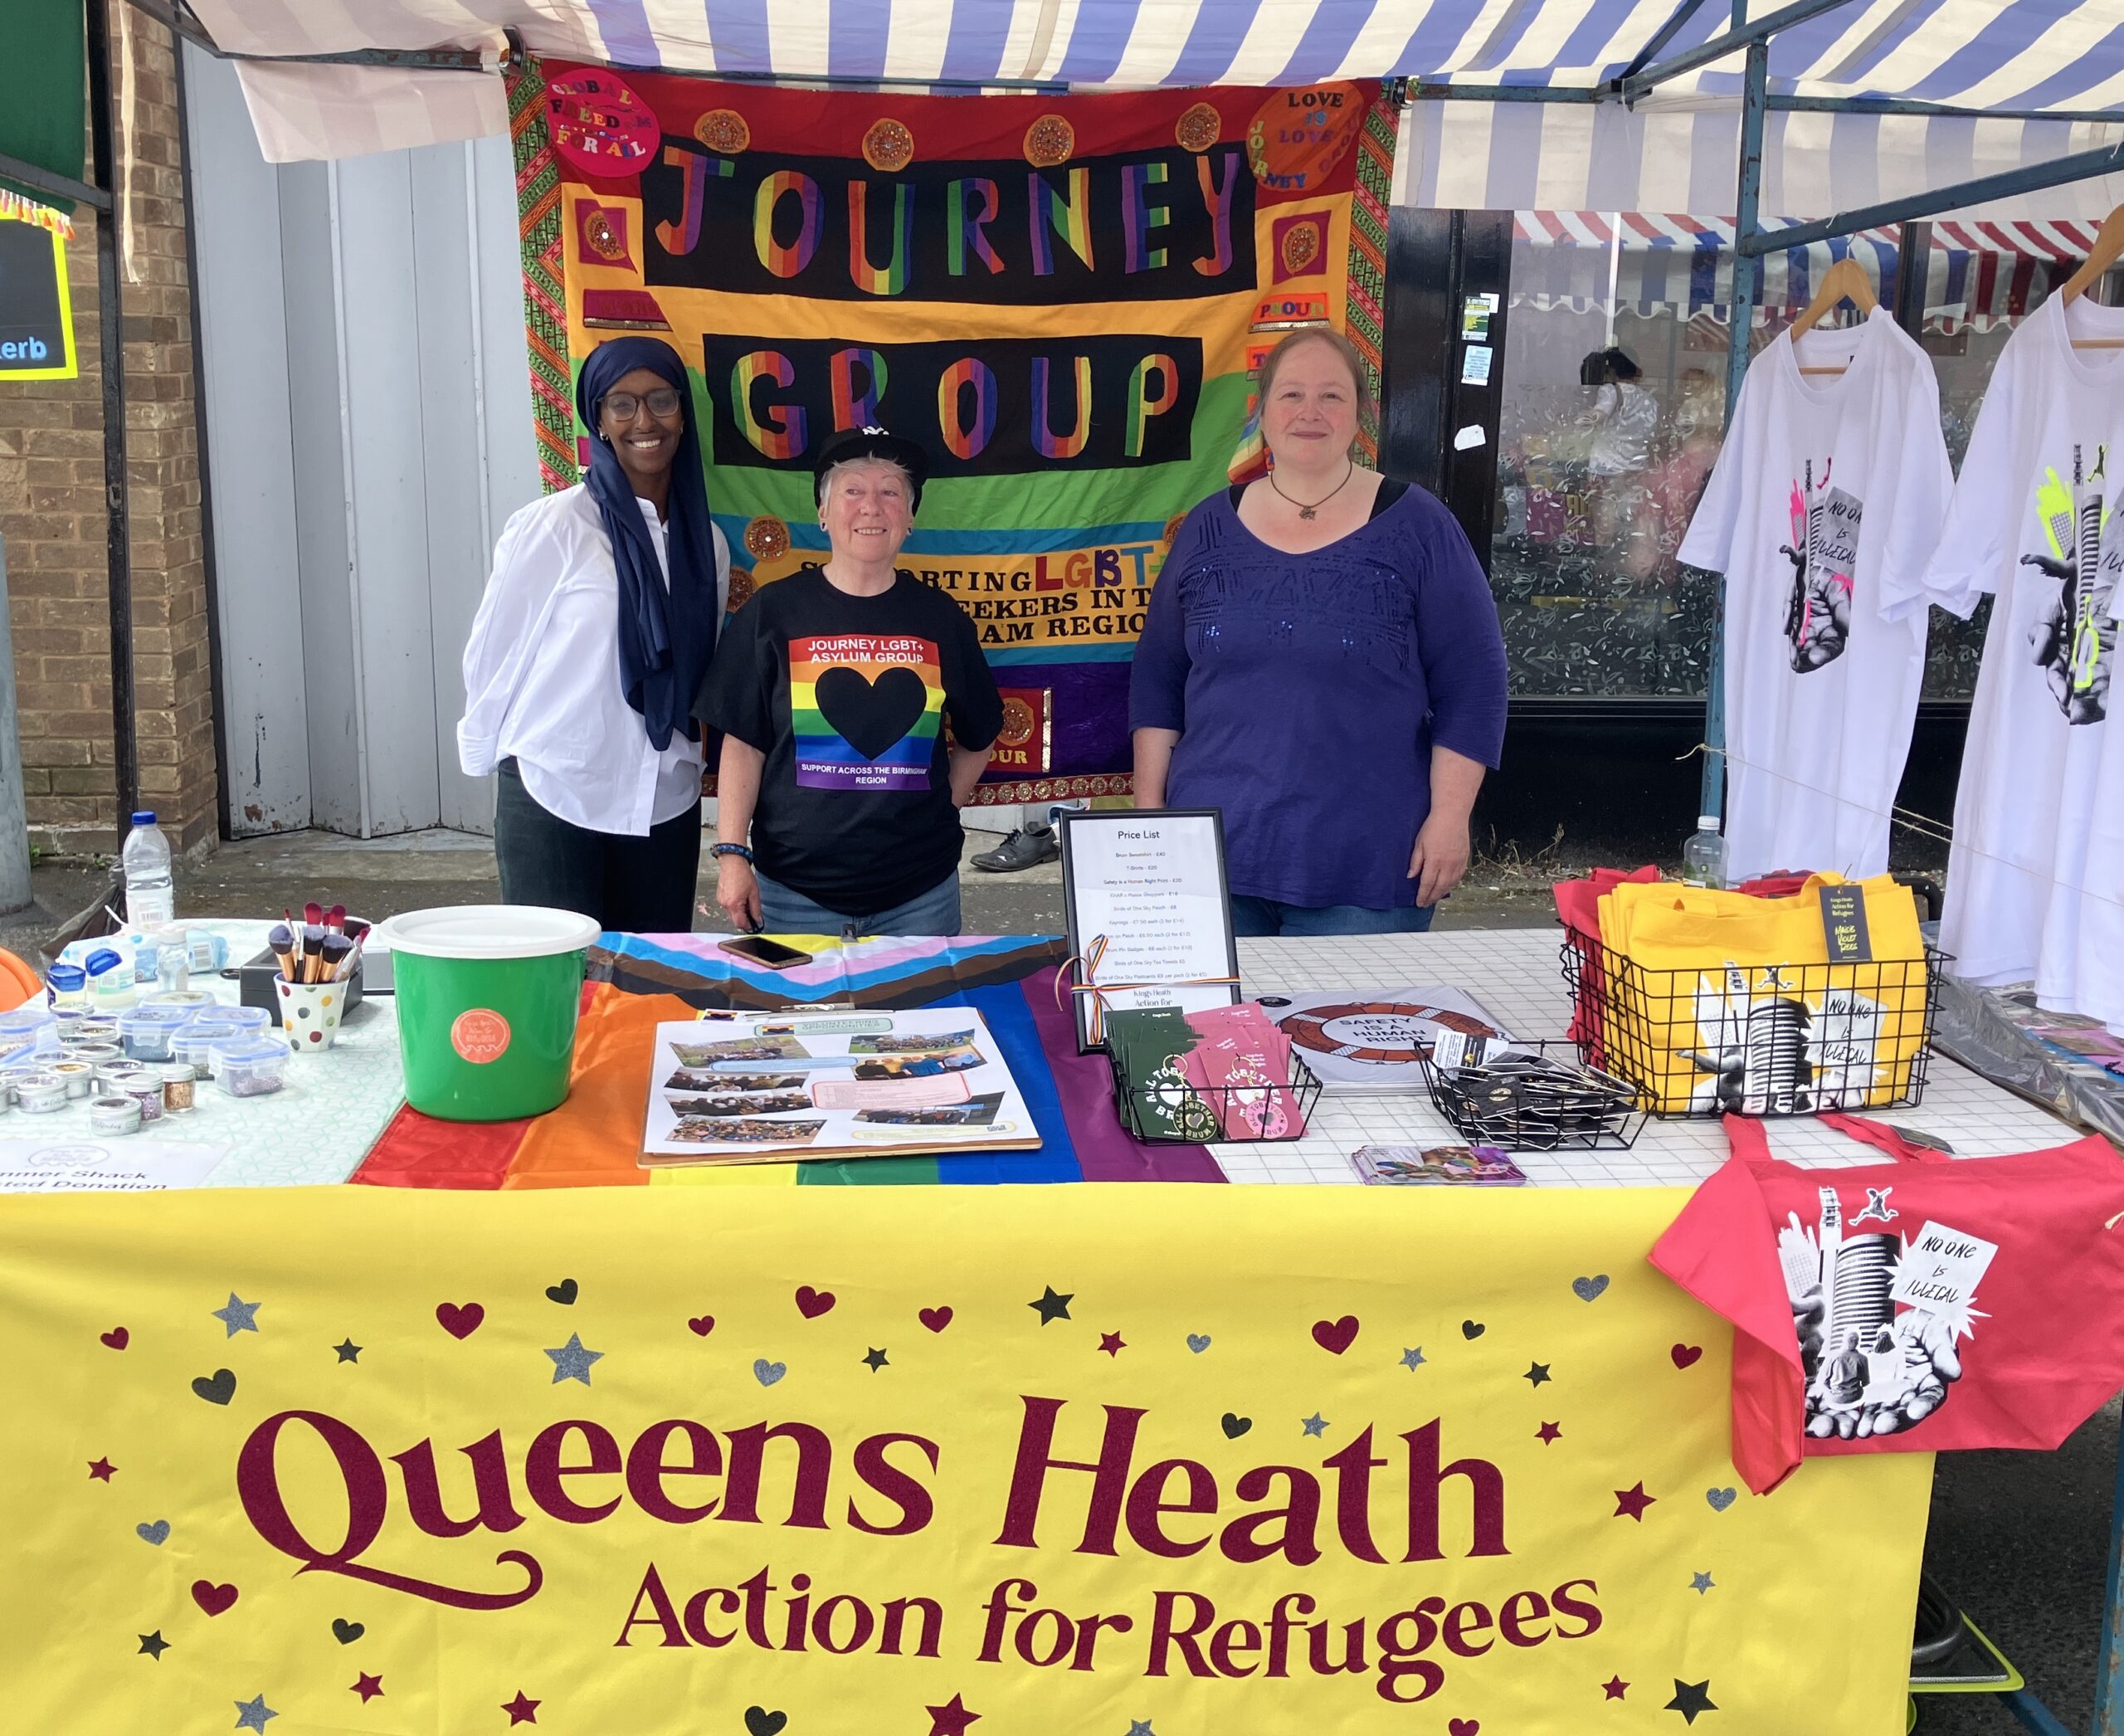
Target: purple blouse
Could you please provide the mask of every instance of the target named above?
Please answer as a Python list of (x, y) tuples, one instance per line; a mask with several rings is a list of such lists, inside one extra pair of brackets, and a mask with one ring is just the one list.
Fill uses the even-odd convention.
[(1459, 524), (1436, 497), (1414, 485), (1366, 524), (1326, 548), (1293, 556), (1270, 547), (1245, 529), (1224, 490), (1198, 505), (1181, 525), (1156, 586), (1131, 674), (1131, 725), (1179, 731), (1167, 788), (1171, 807), (1222, 808), (1231, 892), (1310, 908), (1349, 905), (1377, 910), (1414, 905), (1416, 885), (1406, 872), (1416, 834), (1430, 810), (1430, 757), (1435, 743), (1494, 768), (1499, 759), (1507, 709), (1507, 667), (1497, 613), (1486, 578)]

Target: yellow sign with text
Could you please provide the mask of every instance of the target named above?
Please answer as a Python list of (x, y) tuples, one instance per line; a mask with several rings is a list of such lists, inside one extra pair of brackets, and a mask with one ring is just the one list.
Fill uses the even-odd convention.
[(0, 1199), (0, 1308), (11, 1352), (0, 1515), (15, 1552), (0, 1597), (0, 1694), (10, 1728), (80, 1733), (619, 1733), (643, 1736), (1050, 1736), (1676, 1730), (1701, 1724), (1715, 1736), (1898, 1727), (1931, 1471), (1925, 1455), (1813, 1460), (1769, 1498), (1742, 1490), (1727, 1460), (1728, 1330), (1643, 1263), (1683, 1197), (1671, 1192), (1086, 1187), (460, 1195), (354, 1188)]

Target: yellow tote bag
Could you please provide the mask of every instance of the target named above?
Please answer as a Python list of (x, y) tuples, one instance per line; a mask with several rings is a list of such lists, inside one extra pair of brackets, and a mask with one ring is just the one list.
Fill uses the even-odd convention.
[(1620, 884), (1599, 900), (1603, 944), (1624, 963), (1607, 973), (1606, 1061), (1611, 1068), (1648, 1091), (1659, 1114), (1718, 1111), (1779, 1115), (1884, 1106), (1908, 1090), (1912, 1065), (1923, 1041), (1927, 986), (1922, 942), (1912, 891), (1885, 875), (1861, 882), (1873, 962), (1831, 964), (1817, 889), (1845, 883), (1836, 875), (1812, 876), (1795, 896), (1777, 899), (1666, 884)]

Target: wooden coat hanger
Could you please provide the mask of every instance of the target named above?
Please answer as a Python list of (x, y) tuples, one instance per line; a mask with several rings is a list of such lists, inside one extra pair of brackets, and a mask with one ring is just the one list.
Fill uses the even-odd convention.
[[(1868, 316), (1880, 305), (1867, 273), (1856, 261), (1848, 256), (1836, 260), (1822, 276), (1816, 293), (1805, 311), (1788, 328), (1794, 341), (1812, 329), (1844, 300), (1849, 299), (1863, 316)], [(1802, 367), (1799, 369), (1804, 375), (1839, 375), (1848, 371), (1847, 366)]]
[[(2103, 221), (2088, 257), (2058, 290), (2062, 307), (2068, 307), (2073, 300), (2090, 289), (2124, 254), (2124, 205), (2118, 206)], [(2076, 349), (2124, 349), (2124, 338), (2072, 339), (2072, 347)]]

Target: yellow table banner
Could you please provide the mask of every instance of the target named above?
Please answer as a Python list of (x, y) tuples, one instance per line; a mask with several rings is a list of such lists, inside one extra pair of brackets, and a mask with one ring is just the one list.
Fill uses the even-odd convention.
[(1677, 1731), (1898, 1729), (1931, 1467), (1925, 1455), (1812, 1461), (1769, 1498), (1742, 1490), (1727, 1459), (1729, 1330), (1644, 1263), (1683, 1197), (1669, 1191), (1424, 1192), (1143, 1186), (463, 1195), (325, 1189), (0, 1199), (0, 1327), (7, 1345), (0, 1702), (14, 1731), (457, 1736), (535, 1726), (542, 1736), (1216, 1736)]

